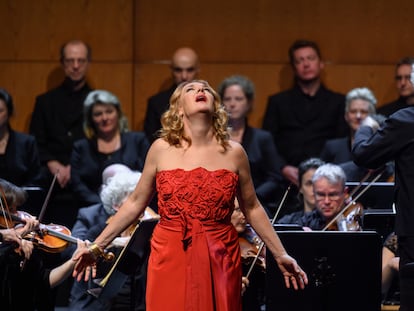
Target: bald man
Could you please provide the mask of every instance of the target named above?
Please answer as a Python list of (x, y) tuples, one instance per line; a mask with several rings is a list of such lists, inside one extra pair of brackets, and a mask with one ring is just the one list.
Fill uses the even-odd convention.
[(175, 89), (181, 82), (190, 81), (196, 78), (199, 72), (199, 61), (198, 56), (194, 50), (188, 47), (181, 47), (176, 50), (173, 55), (171, 61), (171, 71), (174, 84), (168, 89), (152, 96), (148, 100), (147, 110), (144, 123), (144, 130), (149, 141), (153, 142), (157, 136), (157, 131), (161, 128), (161, 124), (160, 120), (161, 116), (168, 108), (170, 98)]

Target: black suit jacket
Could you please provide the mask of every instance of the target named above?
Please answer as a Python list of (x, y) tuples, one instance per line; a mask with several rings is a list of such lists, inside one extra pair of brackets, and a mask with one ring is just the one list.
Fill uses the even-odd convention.
[(85, 138), (75, 142), (73, 149), (71, 163), (72, 188), (78, 197), (81, 207), (100, 202), (99, 191), (102, 184), (102, 172), (108, 166), (115, 163), (121, 163), (133, 170), (142, 171), (149, 145), (144, 132), (128, 132), (121, 134), (121, 148), (111, 154), (103, 154), (98, 151), (96, 139), (89, 140)]
[(168, 109), (169, 105), (170, 98), (176, 88), (176, 85), (173, 85), (172, 87), (153, 96), (148, 99), (147, 108), (146, 114), (144, 122), (144, 131), (146, 135), (149, 142), (152, 143), (157, 137), (157, 132), (161, 127), (161, 122), (160, 120), (163, 113)]
[(263, 129), (268, 130), (272, 135), (279, 153), (285, 161), (284, 165), (288, 164), (296, 166), (301, 162), (311, 157), (318, 157), (326, 140), (333, 138), (346, 136), (348, 132), (348, 127), (344, 118), (344, 111), (345, 99), (344, 95), (330, 91), (323, 86), (320, 87), (315, 96), (311, 97), (303, 93), (297, 85), (294, 88), (269, 97), (267, 108), (264, 118)]
[(353, 161), (351, 149), (350, 141), (349, 137), (342, 137), (344, 138), (331, 139), (326, 142), (320, 156), (320, 158), (326, 162), (340, 165), (345, 172), (347, 181), (360, 181), (367, 174), (368, 170), (362, 167), (358, 167)]
[(377, 109), (377, 113), (388, 117), (389, 116), (395, 112), (401, 109), (408, 107), (407, 103), (406, 102), (406, 98), (401, 97), (396, 100), (392, 102), (385, 104)]
[(395, 160), (395, 200), (397, 212), (396, 217), (396, 232), (398, 236), (414, 236), (414, 192), (412, 188), (414, 184), (414, 107), (410, 107), (400, 110), (390, 116), (379, 130), (374, 133), (370, 127), (364, 126), (360, 127), (355, 136), (354, 144), (352, 150), (355, 163), (359, 165), (374, 169), (382, 166), (389, 161)]
[(0, 156), (0, 177), (18, 186), (38, 186), (40, 183), (40, 161), (35, 139), (33, 136), (17, 132), (10, 130), (9, 138), (5, 154)]
[(281, 191), (281, 184), (283, 179), (280, 172), (282, 161), (275, 147), (270, 133), (261, 129), (253, 128), (247, 126), (242, 139), (242, 144), (247, 154), (250, 166), (253, 181), (258, 198), (265, 206), (271, 204), (275, 205)]
[(349, 137), (341, 137), (343, 138), (331, 139), (327, 140), (320, 154), (320, 158), (326, 162), (338, 164), (350, 161), (352, 160), (351, 145)]
[(57, 160), (65, 165), (69, 164), (73, 144), (75, 141), (84, 137), (83, 126), (83, 104), (84, 100), (91, 89), (87, 84), (79, 91), (73, 92), (69, 86), (66, 80), (62, 85), (48, 92), (37, 97), (30, 125), (30, 132), (36, 139), (40, 155), (41, 164), (45, 164), (51, 160)]

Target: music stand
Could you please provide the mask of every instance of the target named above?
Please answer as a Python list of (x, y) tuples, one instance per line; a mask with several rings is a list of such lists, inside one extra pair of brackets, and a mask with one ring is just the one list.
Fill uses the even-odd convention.
[[(361, 190), (370, 184), (369, 188), (366, 191), (357, 201), (362, 204), (365, 209), (392, 209), (394, 201), (394, 182), (376, 182), (371, 184), (368, 182), (364, 182), (360, 185), (362, 186)], [(346, 186), (348, 187), (351, 192), (353, 188), (359, 186), (359, 182), (346, 182)]]
[(395, 211), (391, 209), (369, 209), (364, 211), (363, 219), (363, 223), (362, 225), (364, 230), (367, 231), (371, 230), (378, 232), (382, 237), (384, 241), (390, 233), (394, 231), (395, 221)]
[(130, 276), (135, 274), (139, 267), (143, 265), (149, 253), (149, 242), (155, 226), (158, 222), (158, 219), (152, 218), (154, 219), (148, 219), (141, 221), (131, 237), (120, 257), (117, 259), (116, 266), (111, 269), (111, 273), (105, 283), (102, 287), (94, 288), (88, 290), (88, 293), (100, 300), (105, 302), (117, 295), (117, 294)]
[(274, 230), (278, 232), (281, 231), (303, 231), (303, 227), (301, 225), (295, 224), (273, 224), (273, 226)]
[(293, 256), (308, 275), (309, 283), (304, 290), (286, 289), (284, 279), (273, 257), (269, 255), (266, 258), (266, 311), (296, 311), (300, 310), (313, 311), (379, 311), (381, 307), (381, 252), (382, 244), (380, 236), (375, 232), (349, 232), (315, 231), (310, 232), (300, 231), (282, 231), (278, 234), (288, 253)]

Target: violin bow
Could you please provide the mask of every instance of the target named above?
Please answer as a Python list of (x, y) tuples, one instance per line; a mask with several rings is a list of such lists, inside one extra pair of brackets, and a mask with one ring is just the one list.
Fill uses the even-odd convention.
[[(40, 212), (38, 218), (39, 223), (42, 223), (46, 209), (47, 206), (50, 199), (51, 193), (55, 184), (57, 177), (57, 176), (59, 172), (57, 172), (54, 176), (54, 177), (50, 186), (48, 192), (46, 196)], [(27, 261), (26, 257), (24, 260), (20, 262), (20, 267), (21, 271), (24, 270)], [(31, 239), (32, 241), (35, 239)]]
[[(278, 208), (275, 213), (274, 218), (273, 216), (271, 223), (272, 225), (272, 227), (275, 222), (285, 201), (286, 201), (287, 196), (290, 191), (292, 184), (290, 184), (286, 190), (279, 204)], [(262, 241), (261, 241), (256, 255), (255, 256), (252, 262), (246, 275), (246, 278), (249, 278), (250, 275), (261, 253), (264, 246), (264, 242)]]
[(1, 196), (0, 201), (1, 211), (4, 217), (5, 223), (7, 229), (10, 229), (10, 225), (9, 222), (12, 223), (11, 215), (10, 212), (6, 198), (5, 191), (4, 193), (3, 187), (0, 187), (0, 192)]
[[(367, 174), (362, 178), (357, 186), (353, 189), (349, 195), (349, 196), (352, 202), (352, 198), (359, 189), (360, 189), (364, 182), (366, 182), (372, 174), (373, 172), (372, 170), (368, 170)], [(382, 172), (381, 173), (382, 175)]]
[(57, 177), (59, 173), (59, 171), (57, 171), (52, 181), (47, 194), (44, 201), (40, 212), (38, 218), (39, 223), (41, 223), (43, 221), (44, 215), (46, 211), (47, 206), (50, 199), (51, 194), (57, 179)]
[[(342, 215), (363, 195), (381, 176), (384, 172), (385, 168), (379, 172), (372, 181), (368, 183), (364, 189), (355, 196), (355, 198), (352, 198), (350, 202), (330, 221), (321, 231), (325, 231)], [(370, 176), (371, 172), (370, 172), (364, 177), (366, 177), (365, 181)], [(359, 185), (357, 186), (358, 190), (362, 184), (362, 180)], [(353, 191), (352, 194), (355, 194), (356, 191)]]

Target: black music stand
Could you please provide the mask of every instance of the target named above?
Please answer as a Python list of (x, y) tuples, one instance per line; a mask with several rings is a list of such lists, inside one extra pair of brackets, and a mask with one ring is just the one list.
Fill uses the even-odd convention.
[(266, 311), (297, 311), (301, 310), (312, 311), (379, 311), (381, 307), (381, 252), (382, 244), (380, 236), (375, 232), (344, 232), (322, 231), (303, 232), (297, 231), (282, 231), (278, 234), (288, 253), (293, 256), (308, 275), (309, 283), (304, 290), (286, 289), (284, 279), (275, 261), (272, 256), (266, 256)]
[(395, 223), (395, 211), (391, 209), (369, 209), (364, 211), (363, 222), (362, 226), (365, 231), (369, 231), (369, 230), (378, 232), (382, 236), (383, 242), (390, 233), (394, 231)]
[[(361, 196), (357, 201), (362, 204), (365, 209), (392, 209), (394, 201), (394, 182), (376, 182), (371, 184), (368, 182), (364, 182), (360, 185), (362, 186), (360, 190), (362, 190), (369, 185), (369, 187)], [(349, 188), (350, 192), (356, 187), (359, 186), (359, 182), (346, 182), (346, 186)]]
[(107, 280), (105, 285), (97, 288), (89, 289), (88, 293), (105, 303), (116, 296), (129, 277), (134, 275), (139, 268), (144, 264), (150, 251), (149, 244), (150, 239), (155, 226), (158, 222), (158, 219), (148, 219), (140, 222), (137, 229), (134, 232), (126, 246), (123, 252), (117, 260), (117, 265)]
[(301, 225), (295, 224), (273, 224), (273, 226), (274, 230), (278, 232), (281, 231), (303, 231), (303, 227)]

